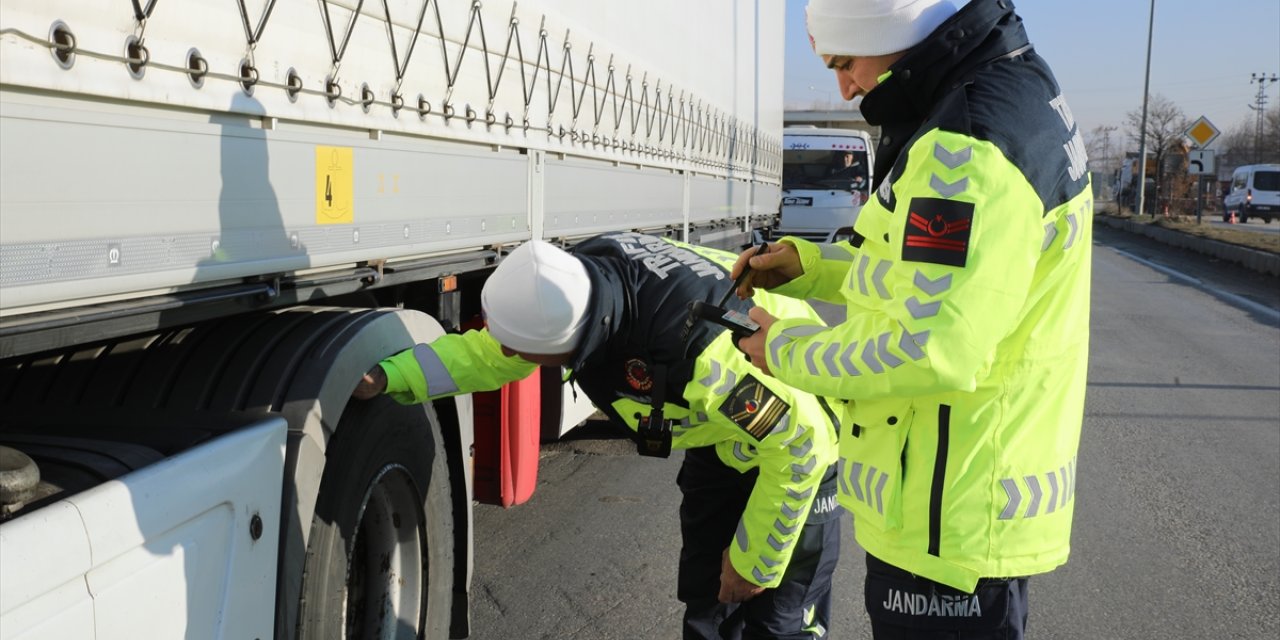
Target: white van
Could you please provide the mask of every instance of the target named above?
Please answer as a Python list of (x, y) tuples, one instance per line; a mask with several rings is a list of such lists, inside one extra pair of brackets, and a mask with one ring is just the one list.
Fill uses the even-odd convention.
[(811, 126), (786, 127), (783, 132), (783, 164), (781, 214), (780, 225), (773, 235), (791, 235), (819, 242), (831, 242), (852, 234), (852, 227), (858, 213), (870, 194), (873, 175), (874, 152), (869, 133), (860, 130), (824, 129)]
[(1233, 174), (1229, 192), (1224, 198), (1224, 221), (1229, 221), (1232, 214), (1236, 215), (1239, 222), (1244, 223), (1251, 217), (1261, 218), (1265, 223), (1270, 223), (1273, 217), (1280, 217), (1280, 164), (1241, 165)]

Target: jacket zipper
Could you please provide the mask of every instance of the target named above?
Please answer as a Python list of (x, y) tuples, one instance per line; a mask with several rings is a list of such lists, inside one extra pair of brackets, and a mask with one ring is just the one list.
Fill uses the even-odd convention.
[(817, 399), (820, 405), (833, 427), (838, 442), (840, 435), (841, 426), (834, 412), (828, 403), (826, 399), (821, 396), (817, 396)]
[(937, 445), (932, 483), (930, 494), (928, 531), (929, 538), (928, 547), (928, 554), (935, 556), (940, 556), (940, 540), (943, 491), (945, 482), (946, 464), (948, 456), (950, 420), (951, 406), (943, 404), (939, 405)]

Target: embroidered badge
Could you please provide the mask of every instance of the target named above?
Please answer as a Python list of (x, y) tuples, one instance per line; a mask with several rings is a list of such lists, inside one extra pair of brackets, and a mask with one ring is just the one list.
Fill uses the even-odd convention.
[(920, 197), (911, 199), (904, 235), (903, 259), (908, 261), (923, 262), (960, 267), (965, 266), (974, 208), (973, 203), (935, 198)]
[(648, 392), (652, 389), (653, 381), (651, 377), (646, 363), (642, 360), (633, 358), (626, 361), (624, 367), (624, 371), (627, 382), (634, 390), (641, 392)]
[(758, 441), (767, 437), (780, 422), (789, 410), (789, 405), (777, 396), (762, 383), (751, 375), (747, 375), (733, 389), (719, 408), (720, 412)]

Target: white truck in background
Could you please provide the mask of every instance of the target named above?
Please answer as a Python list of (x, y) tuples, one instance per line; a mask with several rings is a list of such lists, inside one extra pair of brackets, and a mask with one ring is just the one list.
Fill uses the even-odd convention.
[(811, 126), (791, 126), (783, 130), (783, 158), (781, 212), (779, 228), (772, 230), (772, 236), (791, 235), (819, 242), (831, 242), (851, 236), (853, 224), (862, 206), (870, 196), (874, 163), (874, 146), (868, 132), (855, 129), (830, 129)]
[[(443, 638), (469, 635), (472, 476), (479, 416), (469, 395), (420, 407), (348, 400), (358, 377), (382, 358), (461, 326), (477, 315), (483, 281), (510, 247), (535, 237), (562, 243), (613, 230), (638, 230), (726, 248), (738, 248), (777, 214), (782, 174), (782, 0), (657, 0), (640, 4), (607, 0), (7, 0), (0, 7), (0, 614), (0, 638)], [(574, 422), (555, 390), (543, 396), (540, 421), (553, 435)]]

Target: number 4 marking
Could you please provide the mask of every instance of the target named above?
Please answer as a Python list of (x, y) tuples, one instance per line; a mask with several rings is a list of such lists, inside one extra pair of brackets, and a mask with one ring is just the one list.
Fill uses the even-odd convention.
[(326, 175), (325, 198), (327, 205), (331, 207), (333, 203), (332, 182), (331, 175)]

